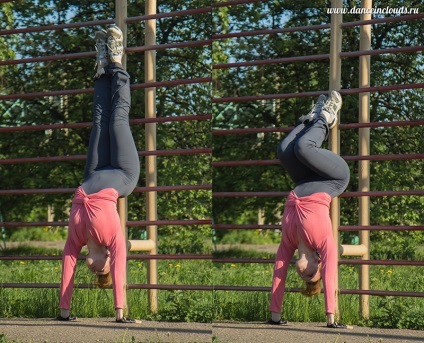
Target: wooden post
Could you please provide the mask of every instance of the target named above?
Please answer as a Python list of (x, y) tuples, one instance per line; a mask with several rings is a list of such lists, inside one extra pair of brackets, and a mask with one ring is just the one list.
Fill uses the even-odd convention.
[[(126, 47), (127, 27), (126, 23), (127, 11), (127, 0), (115, 0), (115, 24), (122, 30), (123, 36), (123, 42), (124, 48)], [(121, 228), (126, 242), (128, 239), (128, 233), (126, 225), (127, 219), (127, 198), (118, 198), (118, 211), (120, 218)], [(124, 279), (124, 315), (128, 315), (128, 308), (126, 287), (127, 285), (127, 274), (125, 274)], [(122, 60), (122, 65), (125, 70), (126, 67), (126, 54), (124, 54)]]
[[(366, 192), (370, 190), (370, 165), (369, 160), (359, 160), (358, 176), (359, 178), (358, 191), (362, 192)], [(370, 55), (359, 56), (359, 66), (360, 70), (359, 77), (359, 87), (370, 87)], [(370, 92), (359, 93), (359, 123), (370, 123)], [(364, 226), (370, 225), (369, 215), (370, 209), (370, 201), (369, 196), (361, 196), (359, 199), (359, 225)], [(359, 156), (370, 155), (370, 128), (359, 128)], [(362, 25), (360, 28), (360, 50), (371, 50), (371, 25)], [(359, 268), (359, 284), (360, 290), (369, 290), (369, 265), (361, 265)], [(367, 248), (366, 252), (360, 259), (369, 260), (369, 240), (370, 234), (368, 230), (361, 230), (359, 236), (359, 242)], [(363, 319), (369, 319), (369, 295), (360, 295), (360, 309)], [(372, 9), (372, 0), (362, 0), (362, 8)], [(368, 20), (372, 18), (371, 13), (361, 14), (361, 20)]]
[[(156, 82), (156, 50), (149, 50), (145, 52), (145, 83)], [(146, 172), (146, 187), (157, 187), (157, 180), (156, 155), (145, 156)], [(145, 118), (156, 118), (156, 87), (149, 87), (145, 89)], [(148, 221), (157, 221), (157, 195), (156, 191), (150, 191), (146, 193), (146, 216)], [(145, 128), (146, 151), (156, 151), (156, 123), (146, 123)], [(156, 19), (145, 20), (145, 46), (156, 45)], [(157, 260), (149, 260), (148, 265), (148, 284), (157, 284)], [(157, 225), (147, 225), (147, 238), (154, 242), (154, 249), (151, 250), (151, 255), (157, 254)], [(157, 300), (158, 292), (155, 288), (149, 291), (149, 305), (151, 313), (156, 313), (158, 308)], [(146, 0), (145, 7), (145, 14), (148, 15), (156, 14), (156, 0)]]
[[(330, 69), (329, 86), (330, 90), (339, 90), (341, 86), (341, 62), (340, 55), (342, 43), (342, 30), (340, 26), (342, 22), (342, 14), (331, 14), (330, 63)], [(340, 209), (339, 198), (335, 197), (332, 201), (330, 210), (330, 214), (333, 230), (333, 234), (336, 244), (337, 256), (339, 256), (338, 248), (339, 244), (339, 227)], [(337, 154), (340, 154), (339, 131), (336, 127), (330, 131), (329, 136), (329, 149)], [(337, 269), (335, 284), (336, 297), (335, 306), (335, 317), (338, 321), (339, 313), (338, 297), (339, 287), (339, 274)], [(343, 4), (342, 0), (332, 0), (330, 5), (334, 8), (342, 8)]]

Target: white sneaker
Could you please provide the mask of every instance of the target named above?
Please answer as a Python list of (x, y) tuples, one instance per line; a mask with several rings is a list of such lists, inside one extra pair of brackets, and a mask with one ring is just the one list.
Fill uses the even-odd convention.
[(322, 108), (324, 105), (327, 99), (328, 98), (324, 95), (320, 95), (316, 103), (312, 108), (308, 114), (302, 116), (298, 119), (298, 123), (307, 123), (312, 121), (316, 116), (317, 115), (321, 113)]
[(337, 120), (337, 115), (342, 105), (342, 98), (339, 92), (332, 90), (331, 95), (327, 100), (322, 108), (322, 112), (326, 119), (329, 127), (331, 129), (336, 126)]
[(95, 36), (96, 61), (95, 68), (96, 69), (97, 67), (97, 71), (95, 77), (96, 78), (100, 77), (105, 71), (104, 72), (104, 67), (108, 65), (107, 51), (106, 44), (107, 34), (105, 30), (99, 30), (101, 31), (96, 31)]
[(122, 59), (122, 56), (124, 52), (123, 41), (123, 36), (122, 32), (118, 26), (114, 25), (114, 26), (109, 27), (107, 31), (107, 46), (108, 50), (109, 58), (111, 62), (116, 62), (121, 63)]

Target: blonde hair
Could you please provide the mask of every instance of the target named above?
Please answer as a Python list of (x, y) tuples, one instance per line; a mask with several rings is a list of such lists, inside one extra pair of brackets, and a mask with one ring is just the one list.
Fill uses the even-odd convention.
[(306, 282), (305, 285), (304, 289), (301, 292), (303, 295), (311, 297), (320, 293), (321, 293), (321, 280), (319, 280), (315, 282)]
[(97, 275), (98, 279), (96, 280), (98, 281), (93, 284), (101, 288), (107, 288), (112, 285), (112, 279), (110, 271), (109, 273), (102, 275)]

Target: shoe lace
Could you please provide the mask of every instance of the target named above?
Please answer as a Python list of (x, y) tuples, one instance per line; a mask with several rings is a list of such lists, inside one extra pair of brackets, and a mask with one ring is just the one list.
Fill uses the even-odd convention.
[(328, 111), (329, 110), (335, 112), (336, 112), (338, 108), (338, 104), (336, 102), (333, 98), (329, 98), (325, 104), (324, 105), (322, 109), (324, 110), (324, 109)]
[(113, 55), (117, 55), (122, 54), (123, 50), (123, 46), (122, 41), (119, 41), (113, 38), (114, 37), (109, 37), (108, 40), (107, 45)]

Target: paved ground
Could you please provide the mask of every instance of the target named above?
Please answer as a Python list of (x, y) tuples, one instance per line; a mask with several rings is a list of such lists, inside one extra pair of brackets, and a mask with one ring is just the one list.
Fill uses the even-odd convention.
[(256, 322), (232, 323), (213, 323), (213, 334), (216, 338), (217, 343), (313, 343), (401, 343), (424, 342), (424, 331), (385, 329), (375, 329), (354, 326), (353, 330), (327, 329), (324, 323), (290, 323), (286, 326), (272, 326), (262, 323)]
[(407, 343), (424, 342), (424, 331), (385, 329), (375, 329), (360, 327), (355, 327), (351, 330), (328, 330), (323, 323), (292, 323), (286, 326), (275, 327), (258, 322), (221, 322), (212, 324), (186, 323), (172, 323), (143, 321), (139, 324), (125, 325), (115, 323), (112, 318), (83, 319), (69, 323), (58, 322), (51, 319), (0, 319), (0, 342), (3, 342), (2, 335), (9, 341), (24, 343), (91, 343), (95, 342), (112, 343), (125, 343), (129, 342), (138, 343), (211, 343), (214, 336), (213, 342), (218, 343), (366, 343)]
[(123, 343), (130, 342), (139, 343), (143, 342), (156, 343), (176, 342), (199, 343), (210, 343), (212, 335), (212, 324), (188, 323), (176, 323), (141, 321), (141, 323), (128, 325), (115, 323), (113, 318), (96, 318), (94, 319), (80, 318), (76, 321), (66, 323), (48, 319), (0, 319), (0, 342), (3, 342), (1, 334), (7, 339), (13, 342), (26, 343), (92, 343), (96, 342), (111, 343)]

